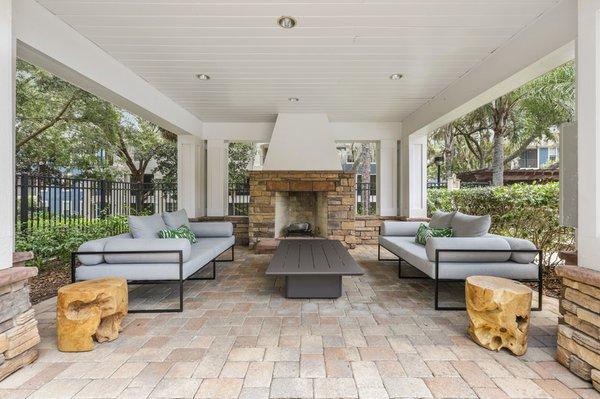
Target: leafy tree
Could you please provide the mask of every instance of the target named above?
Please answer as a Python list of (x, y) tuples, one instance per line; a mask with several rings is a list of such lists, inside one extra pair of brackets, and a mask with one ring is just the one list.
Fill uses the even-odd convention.
[(176, 136), (158, 127), (74, 86), (43, 70), (18, 59), (16, 87), (17, 96), (16, 119), (17, 172), (56, 175), (72, 172), (84, 177), (108, 179), (130, 174), (133, 182), (142, 182), (151, 160), (155, 159), (158, 165), (153, 171), (159, 171), (172, 181), (176, 179)]
[(247, 182), (248, 178), (248, 167), (254, 162), (255, 151), (254, 147), (251, 143), (241, 142), (230, 142), (228, 149), (229, 158), (228, 167), (228, 179), (229, 183), (240, 184)]
[(446, 160), (446, 175), (457, 172), (489, 167), (492, 171), (492, 185), (502, 185), (505, 166), (517, 158), (532, 143), (540, 139), (556, 140), (556, 127), (562, 123), (572, 120), (574, 116), (575, 100), (575, 73), (573, 63), (568, 63), (497, 99), (437, 130), (430, 138), (431, 157), (443, 153)]

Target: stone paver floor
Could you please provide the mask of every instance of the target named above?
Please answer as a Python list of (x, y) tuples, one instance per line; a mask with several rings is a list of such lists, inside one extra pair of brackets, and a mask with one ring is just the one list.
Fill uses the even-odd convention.
[[(255, 255), (243, 248), (236, 249), (236, 261), (218, 264), (218, 280), (186, 282), (185, 287), (185, 312), (127, 315), (121, 336), (115, 341), (97, 345), (94, 351), (85, 353), (62, 353), (56, 350), (54, 300), (49, 300), (36, 306), (42, 337), (39, 360), (0, 382), (0, 398), (253, 398), (477, 398), (600, 398), (590, 384), (578, 378), (554, 361), (557, 320), (557, 302), (546, 297), (544, 312), (534, 312), (527, 355), (517, 358), (504, 351), (497, 353), (478, 347), (467, 337), (465, 312), (433, 311), (432, 306), (432, 281), (398, 279), (396, 262), (377, 262), (376, 247), (363, 246), (351, 251), (367, 272), (363, 277), (344, 278), (344, 294), (339, 300), (288, 300), (281, 297), (282, 281), (263, 275), (271, 255)], [(166, 286), (139, 287), (131, 293), (131, 306), (176, 304), (177, 296)], [(462, 286), (448, 286), (445, 298), (460, 298)]]

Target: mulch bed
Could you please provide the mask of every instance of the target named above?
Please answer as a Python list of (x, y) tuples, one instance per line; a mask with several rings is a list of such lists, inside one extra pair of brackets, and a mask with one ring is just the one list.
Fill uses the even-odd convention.
[(70, 269), (69, 265), (57, 264), (51, 267), (48, 267), (39, 272), (38, 276), (30, 280), (30, 298), (32, 303), (35, 304), (57, 295), (57, 290), (63, 286), (70, 283)]
[[(30, 281), (30, 297), (33, 304), (35, 304), (57, 295), (57, 290), (61, 287), (70, 283), (70, 270), (69, 265), (58, 264), (46, 268)], [(559, 298), (561, 290), (561, 283), (560, 279), (554, 272), (554, 268), (545, 268), (543, 277), (544, 283), (544, 294), (550, 297)]]

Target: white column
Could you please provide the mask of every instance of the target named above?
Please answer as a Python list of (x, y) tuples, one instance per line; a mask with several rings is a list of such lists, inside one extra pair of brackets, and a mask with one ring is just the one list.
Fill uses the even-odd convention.
[(194, 135), (179, 135), (177, 139), (178, 159), (178, 203), (180, 209), (185, 209), (190, 218), (204, 216), (206, 203), (205, 198), (205, 168), (204, 161), (205, 143)]
[(15, 77), (16, 55), (16, 42), (13, 33), (12, 0), (1, 0), (0, 5), (0, 144), (0, 161), (3, 165), (0, 169), (0, 269), (12, 267), (12, 256), (14, 249), (14, 215), (15, 193), (14, 189), (15, 173), (14, 165), (15, 159), (14, 153), (15, 133), (14, 127), (15, 105)]
[(582, 266), (600, 270), (600, 58), (600, 0), (579, 0), (578, 7), (577, 80), (578, 161), (578, 263)]
[(222, 216), (227, 215), (227, 181), (228, 177), (227, 168), (227, 144), (224, 140), (216, 139), (209, 139), (207, 142), (207, 160), (206, 164), (207, 172), (207, 216)]
[(427, 135), (414, 134), (402, 139), (401, 144), (401, 215), (411, 217), (427, 217)]
[(398, 212), (397, 184), (398, 180), (397, 169), (398, 171), (397, 156), (397, 140), (393, 139), (385, 139), (379, 141), (379, 158), (377, 168), (377, 187), (378, 207), (379, 215), (384, 216), (395, 216)]

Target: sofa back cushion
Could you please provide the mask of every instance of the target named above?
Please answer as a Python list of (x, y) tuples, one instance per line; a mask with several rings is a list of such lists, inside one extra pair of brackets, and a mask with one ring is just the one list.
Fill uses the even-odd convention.
[[(191, 245), (188, 239), (182, 238), (173, 239), (145, 238), (140, 239), (117, 239), (108, 241), (105, 245), (105, 252), (124, 252), (135, 251), (139, 253), (107, 254), (104, 255), (105, 262), (112, 264), (133, 264), (156, 263), (177, 263), (179, 260), (179, 256), (176, 252), (170, 253), (150, 253), (146, 251), (182, 251), (183, 257), (183, 263), (190, 259)], [(139, 280), (144, 280), (144, 271), (141, 267)]]
[(399, 221), (383, 221), (380, 228), (380, 236), (409, 236), (414, 237), (416, 234), (419, 227), (422, 223), (421, 222)]
[(491, 226), (491, 219), (490, 215), (478, 216), (467, 215), (457, 211), (451, 221), (451, 227), (455, 237), (482, 237), (487, 234)]
[(195, 223), (191, 223), (190, 227), (193, 233), (198, 237), (229, 237), (233, 235), (233, 224), (230, 222), (197, 222)]
[(167, 229), (167, 226), (164, 221), (161, 215), (157, 214), (149, 216), (129, 216), (128, 218), (131, 235), (136, 239), (141, 238), (158, 238), (158, 233), (162, 230)]
[(451, 222), (457, 211), (449, 212), (435, 211), (432, 215), (429, 223), (429, 227), (435, 229), (446, 229), (451, 228)]
[(177, 211), (171, 212), (166, 212), (162, 214), (163, 219), (166, 225), (171, 229), (176, 229), (184, 225), (189, 227), (189, 219), (187, 213), (185, 209), (182, 209)]
[[(502, 238), (496, 237), (453, 237), (449, 238), (441, 237), (430, 237), (425, 244), (427, 257), (431, 263), (435, 261), (436, 250), (448, 249), (461, 250), (465, 250), (460, 252), (440, 252), (440, 262), (505, 262), (509, 260), (511, 256), (511, 249), (507, 241)], [(471, 250), (500, 250), (503, 252), (474, 252)]]

